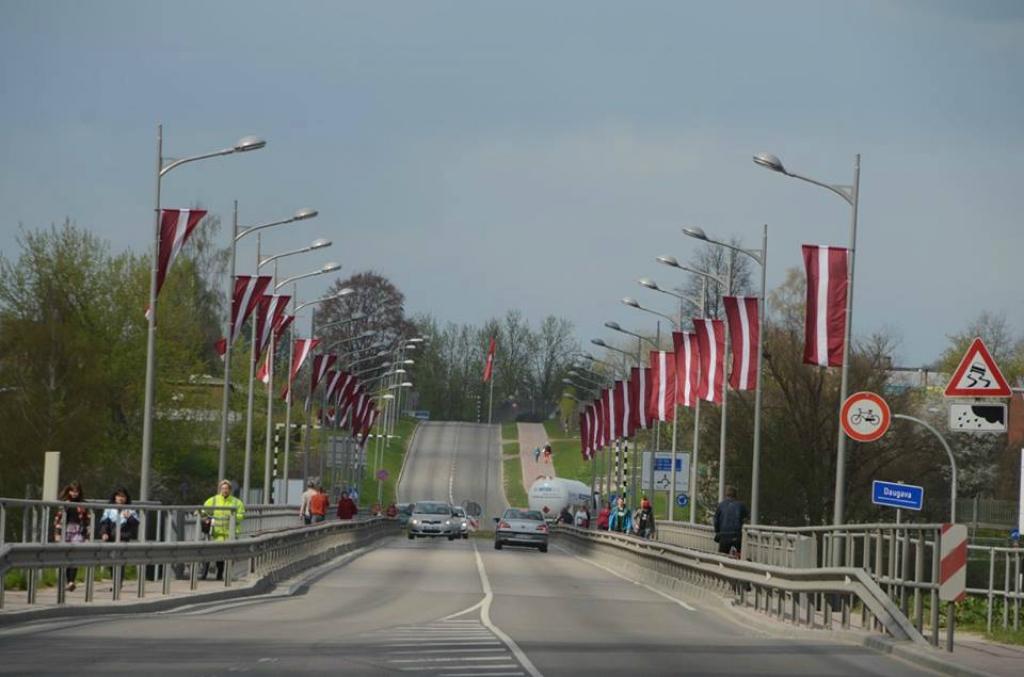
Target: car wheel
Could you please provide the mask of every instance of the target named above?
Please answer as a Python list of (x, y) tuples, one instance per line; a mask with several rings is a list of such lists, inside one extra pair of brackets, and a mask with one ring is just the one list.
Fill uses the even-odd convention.
[(463, 534), (462, 537), (464, 539), (468, 539), (468, 534)]
[(448, 538), (449, 541), (451, 541), (455, 540), (455, 536), (449, 535)]
[(413, 534), (411, 533), (408, 534), (408, 539), (411, 540), (412, 540), (415, 538)]
[(548, 551), (548, 546), (546, 545), (543, 545), (539, 546), (539, 551), (542, 553), (547, 553)]
[(495, 541), (494, 548), (497, 550), (501, 550), (502, 548), (502, 543), (499, 541)]

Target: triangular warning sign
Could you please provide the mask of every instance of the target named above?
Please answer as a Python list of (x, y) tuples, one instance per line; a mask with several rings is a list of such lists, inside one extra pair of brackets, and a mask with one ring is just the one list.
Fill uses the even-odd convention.
[(1007, 398), (1011, 396), (1011, 391), (1007, 382), (980, 337), (974, 339), (947, 386), (944, 393), (946, 397), (994, 397)]

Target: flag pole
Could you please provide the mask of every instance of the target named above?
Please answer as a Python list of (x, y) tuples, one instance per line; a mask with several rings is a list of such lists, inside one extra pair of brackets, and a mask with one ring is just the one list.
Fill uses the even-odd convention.
[(491, 425), (492, 423), (493, 401), (493, 395), (494, 377), (492, 372), (490, 379), (489, 395), (488, 418), (488, 424)]

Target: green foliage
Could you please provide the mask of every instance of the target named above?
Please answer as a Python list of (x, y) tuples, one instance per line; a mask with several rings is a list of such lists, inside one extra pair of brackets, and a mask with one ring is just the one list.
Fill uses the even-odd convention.
[(527, 494), (522, 482), (522, 466), (519, 455), (503, 460), (504, 484), (504, 490), (506, 499), (511, 506), (520, 507), (525, 507), (529, 504)]
[(503, 441), (516, 441), (518, 444), (518, 429), (516, 423), (501, 423), (501, 433)]
[[(386, 509), (391, 502), (397, 502), (396, 489), (399, 473), (414, 432), (420, 421), (413, 418), (400, 418), (396, 423), (394, 433), (396, 437), (389, 440), (383, 451), (382, 459), (382, 467), (388, 471), (389, 477), (383, 483), (381, 494), (381, 506)], [(361, 502), (365, 505), (372, 505), (376, 500), (378, 493), (378, 481), (373, 471), (372, 462), (374, 450), (372, 439), (367, 441), (367, 451), (371, 464), (365, 476), (360, 485)]]

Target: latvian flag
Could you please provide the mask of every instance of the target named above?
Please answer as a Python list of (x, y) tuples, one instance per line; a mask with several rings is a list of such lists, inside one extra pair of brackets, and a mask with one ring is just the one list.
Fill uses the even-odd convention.
[(291, 385), (295, 378), (311, 351), (320, 343), (321, 339), (295, 339), (293, 342), (294, 347), (293, 352), (290, 376), (286, 387), (282, 394), (282, 399), (289, 399)]
[(675, 357), (678, 389), (677, 396), (677, 403), (688, 408), (693, 408), (698, 400), (697, 394), (698, 390), (700, 370), (700, 359), (697, 336), (690, 332), (673, 332), (673, 342), (675, 350)]
[(614, 390), (615, 399), (614, 412), (617, 425), (617, 430), (620, 438), (631, 438), (633, 432), (630, 427), (630, 404), (628, 394), (628, 383), (621, 380), (615, 381)]
[[(158, 264), (155, 295), (159, 294), (171, 266), (173, 262), (197, 225), (206, 214), (207, 210), (173, 209), (164, 209), (161, 213), (160, 235), (158, 247)], [(146, 314), (148, 319), (151, 309), (147, 307)]]
[(806, 245), (802, 246), (807, 278), (807, 300), (805, 322), (805, 341), (804, 362), (820, 366), (841, 366), (844, 345), (848, 283), (848, 248)]
[(725, 355), (725, 335), (724, 322), (720, 320), (695, 319), (694, 325), (697, 338), (700, 361), (700, 375), (697, 395), (702, 399), (718, 404), (722, 402), (723, 394)]
[(638, 429), (649, 429), (651, 419), (648, 415), (648, 407), (651, 397), (651, 380), (649, 368), (639, 368), (633, 367), (629, 382), (630, 414), (630, 429), (631, 433)]
[(229, 339), (222, 338), (216, 342), (216, 349), (222, 360), (226, 354), (228, 339), (233, 345), (239, 336), (242, 328), (257, 307), (272, 279), (271, 276), (236, 276), (233, 291), (229, 332)]
[(605, 411), (602, 403), (603, 399), (600, 396), (594, 400), (595, 424), (593, 435), (594, 440), (593, 449), (599, 451), (604, 449), (606, 439), (605, 432)]
[(664, 351), (650, 351), (652, 390), (650, 409), (658, 420), (665, 422), (674, 420), (676, 397), (676, 370), (674, 354)]
[(757, 380), (757, 353), (759, 337), (758, 297), (747, 297), (725, 296), (723, 298), (730, 333), (732, 356), (732, 365), (728, 384), (735, 390), (752, 390), (756, 388)]
[[(295, 315), (282, 315), (278, 322), (274, 336), (275, 353), (276, 351), (276, 346), (287, 329), (295, 319)], [(271, 373), (270, 367), (273, 356), (269, 351), (256, 375), (257, 379), (269, 386)]]

